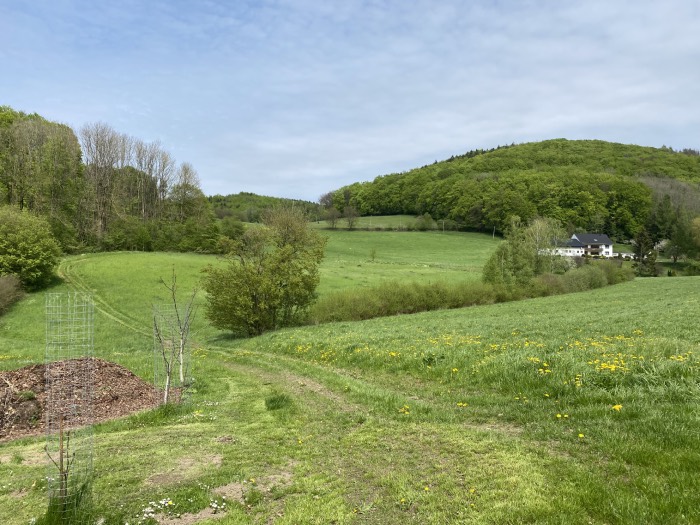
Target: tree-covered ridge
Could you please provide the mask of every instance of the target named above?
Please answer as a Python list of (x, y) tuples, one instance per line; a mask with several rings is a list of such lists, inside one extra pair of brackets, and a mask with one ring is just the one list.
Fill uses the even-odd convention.
[[(537, 216), (552, 217), (571, 229), (601, 231), (618, 238), (630, 238), (648, 219), (660, 186), (678, 195), (699, 194), (697, 185), (700, 181), (700, 158), (694, 150), (676, 152), (669, 148), (654, 148), (619, 144), (596, 140), (573, 141), (557, 139), (501, 148), (476, 155), (464, 155), (403, 173), (381, 176), (370, 182), (352, 184), (333, 192), (333, 204), (341, 211), (346, 206), (353, 206), (363, 215), (409, 214), (419, 215), (428, 213), (435, 219), (450, 219), (463, 229), (504, 231), (511, 216), (516, 215), (526, 222)], [(665, 184), (649, 184), (650, 180), (665, 180)]]
[(244, 222), (259, 222), (261, 219), (261, 213), (267, 210), (280, 207), (293, 207), (303, 210), (307, 216), (314, 218), (319, 217), (321, 210), (319, 204), (308, 201), (267, 196), (263, 196), (248, 192), (242, 192), (223, 196), (218, 194), (207, 198), (211, 204), (215, 214), (220, 218), (232, 216)]
[(590, 172), (606, 172), (621, 175), (631, 176), (652, 175), (670, 177), (688, 181), (700, 181), (700, 157), (692, 150), (675, 151), (668, 147), (657, 148), (615, 143), (599, 140), (579, 140), (553, 139), (539, 142), (527, 143), (499, 149), (455, 163), (463, 166), (465, 171), (474, 173), (497, 172), (513, 169), (534, 169), (539, 170), (558, 167), (575, 166)]
[(137, 249), (141, 250), (212, 251), (216, 249), (219, 233), (206, 198), (200, 189), (197, 173), (189, 163), (177, 164), (172, 156), (156, 142), (150, 143), (119, 133), (104, 123), (88, 124), (76, 134), (69, 126), (49, 121), (36, 114), (29, 115), (0, 105), (0, 206), (8, 205), (46, 218), (54, 235), (66, 252), (87, 249)]

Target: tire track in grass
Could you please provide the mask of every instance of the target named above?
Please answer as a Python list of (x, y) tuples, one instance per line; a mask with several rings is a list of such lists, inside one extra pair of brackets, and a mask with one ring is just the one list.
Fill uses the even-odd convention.
[(138, 334), (150, 337), (152, 336), (152, 332), (138, 325), (138, 320), (134, 319), (113, 307), (104, 299), (86, 284), (74, 271), (74, 263), (88, 260), (82, 258), (81, 261), (73, 261), (69, 262), (64, 260), (60, 263), (57, 271), (59, 276), (70, 286), (79, 292), (91, 294), (96, 309), (111, 320)]
[(420, 406), (428, 419), (432, 419), (440, 409), (432, 399), (419, 399), (404, 391), (355, 376), (349, 371), (338, 369), (332, 369), (279, 354), (271, 355), (264, 352), (245, 349), (244, 353), (255, 358), (241, 362), (233, 362), (232, 348), (217, 346), (207, 346), (207, 350), (220, 355), (222, 366), (241, 371), (245, 370), (252, 375), (256, 375), (261, 381), (270, 380), (273, 376), (295, 393), (314, 394), (333, 404), (338, 412), (363, 412), (397, 417), (392, 408), (408, 403), (416, 407)]
[(471, 432), (495, 434), (503, 437), (516, 438), (522, 434), (524, 428), (518, 425), (500, 421), (475, 421), (468, 417), (463, 417), (453, 404), (444, 405), (444, 400), (428, 395), (417, 397), (414, 391), (407, 391), (399, 386), (382, 383), (380, 379), (372, 377), (359, 378), (349, 370), (330, 368), (278, 354), (270, 355), (265, 352), (246, 349), (238, 349), (255, 358), (236, 363), (232, 352), (237, 349), (219, 346), (207, 346), (207, 351), (220, 355), (222, 366), (257, 377), (261, 382), (274, 379), (287, 386), (292, 393), (305, 395), (312, 394), (324, 399), (335, 407), (337, 412), (371, 414), (392, 419), (404, 419), (398, 414), (402, 405), (408, 404), (418, 411), (413, 415), (428, 423), (446, 423), (459, 425), (464, 431)]
[[(357, 410), (368, 407), (354, 402), (349, 402), (347, 392), (341, 392), (329, 385), (329, 376), (332, 376), (331, 381), (357, 386), (358, 380), (347, 375), (337, 370), (330, 370), (307, 363), (298, 361), (291, 357), (278, 355), (272, 356), (263, 352), (245, 350), (246, 354), (253, 354), (256, 359), (244, 362), (232, 362), (231, 348), (207, 345), (207, 350), (222, 357), (221, 361), (222, 366), (257, 377), (261, 382), (276, 379), (297, 394), (313, 394), (329, 401), (342, 412)], [(363, 382), (362, 386), (366, 388), (367, 384)]]

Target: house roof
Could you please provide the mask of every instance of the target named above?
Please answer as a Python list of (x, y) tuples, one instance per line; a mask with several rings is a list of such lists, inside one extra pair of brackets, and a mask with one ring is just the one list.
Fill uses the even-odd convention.
[(605, 234), (601, 234), (595, 233), (591, 234), (587, 233), (575, 233), (570, 240), (575, 240), (579, 241), (583, 245), (612, 245), (613, 243), (611, 239)]

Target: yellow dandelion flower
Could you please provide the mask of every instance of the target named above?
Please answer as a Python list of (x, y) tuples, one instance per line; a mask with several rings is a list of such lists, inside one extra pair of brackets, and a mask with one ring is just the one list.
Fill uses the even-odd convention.
[(582, 433), (579, 433), (578, 436), (581, 440), (582, 439), (586, 436)]
[(621, 404), (617, 404), (612, 406), (612, 409), (619, 412), (621, 410), (622, 406)]

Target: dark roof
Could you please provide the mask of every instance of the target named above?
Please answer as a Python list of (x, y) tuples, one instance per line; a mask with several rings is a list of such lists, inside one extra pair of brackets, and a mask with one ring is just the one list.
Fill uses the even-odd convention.
[(562, 245), (562, 246), (567, 247), (574, 247), (579, 248), (585, 246), (581, 242), (574, 238), (565, 241)]
[(576, 239), (583, 245), (612, 245), (613, 243), (611, 239), (605, 234), (599, 234), (577, 233), (572, 236), (572, 240)]

